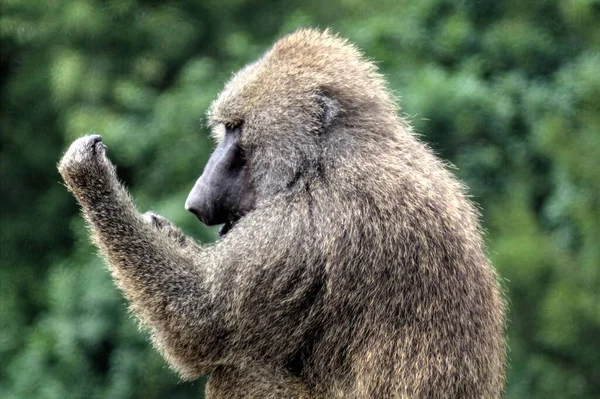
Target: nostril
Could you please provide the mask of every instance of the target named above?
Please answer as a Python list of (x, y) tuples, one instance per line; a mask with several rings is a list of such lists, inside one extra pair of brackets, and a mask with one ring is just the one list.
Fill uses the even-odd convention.
[(185, 209), (193, 214), (200, 219), (201, 219), (200, 214), (200, 212), (197, 206), (190, 201), (188, 199), (185, 204)]
[(93, 140), (94, 143), (97, 143), (102, 141), (102, 137), (101, 136), (97, 134), (94, 134), (90, 136), (90, 139)]
[(193, 214), (203, 223), (208, 226), (215, 225), (214, 218), (214, 211), (212, 207), (205, 205), (207, 204), (196, 199), (191, 200), (187, 200), (185, 204), (185, 209)]
[(202, 213), (198, 208), (194, 207), (190, 207), (186, 206), (186, 210), (190, 212), (196, 216), (201, 222), (208, 225), (206, 219)]
[(215, 213), (222, 204), (223, 200), (222, 198), (214, 198), (215, 188), (206, 185), (201, 176), (198, 180), (189, 194), (185, 203), (185, 209), (193, 214), (203, 223), (207, 225), (214, 225)]
[(184, 207), (186, 211), (188, 211), (194, 213), (193, 206), (190, 200), (186, 200)]

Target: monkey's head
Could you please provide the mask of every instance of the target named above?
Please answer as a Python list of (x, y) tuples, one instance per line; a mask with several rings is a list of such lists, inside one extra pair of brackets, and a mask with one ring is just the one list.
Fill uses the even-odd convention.
[(278, 41), (261, 59), (247, 66), (235, 75), (208, 111), (209, 124), (218, 145), (186, 201), (186, 208), (207, 225), (225, 224), (219, 234), (226, 234), (237, 221), (263, 202), (275, 196), (295, 195), (298, 190), (307, 190), (312, 181), (332, 179), (338, 165), (349, 162), (348, 155), (354, 151), (361, 151), (359, 143), (382, 138), (382, 127), (397, 123), (396, 110), (374, 65), (366, 60), (354, 46), (326, 31), (301, 30)]

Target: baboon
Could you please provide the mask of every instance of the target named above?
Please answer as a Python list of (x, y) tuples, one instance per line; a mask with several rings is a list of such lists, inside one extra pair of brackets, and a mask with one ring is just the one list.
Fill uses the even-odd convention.
[(206, 395), (213, 398), (498, 398), (502, 392), (504, 377), (504, 304), (497, 275), (487, 259), (476, 207), (467, 199), (464, 187), (416, 136), (400, 114), (376, 67), (351, 44), (328, 31), (300, 30), (277, 41), (267, 53), (234, 76), (208, 111), (208, 120), (219, 145), (186, 201), (186, 208), (208, 225), (222, 224), (221, 239), (211, 245), (199, 245), (158, 214), (139, 214), (107, 158), (100, 135), (84, 136), (73, 143), (58, 165), (67, 187), (80, 203), (94, 238), (117, 284), (130, 303), (132, 311), (150, 331), (154, 345), (185, 380), (211, 373)]

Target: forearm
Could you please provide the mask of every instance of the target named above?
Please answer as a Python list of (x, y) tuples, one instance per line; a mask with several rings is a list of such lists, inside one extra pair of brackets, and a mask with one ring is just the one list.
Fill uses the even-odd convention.
[[(193, 254), (190, 247), (182, 246), (176, 239), (148, 224), (135, 209), (125, 191), (115, 192), (117, 208), (110, 209), (111, 215), (99, 210), (99, 204), (84, 211), (92, 227), (94, 238), (109, 263), (113, 277), (129, 301), (134, 312), (151, 330), (155, 345), (184, 377), (193, 378), (210, 371), (224, 354), (223, 340), (217, 337), (226, 337), (229, 333), (223, 329), (222, 313), (214, 311), (211, 293), (211, 282), (207, 279), (205, 268), (210, 267), (210, 258), (195, 245)], [(122, 224), (116, 225), (115, 220)]]

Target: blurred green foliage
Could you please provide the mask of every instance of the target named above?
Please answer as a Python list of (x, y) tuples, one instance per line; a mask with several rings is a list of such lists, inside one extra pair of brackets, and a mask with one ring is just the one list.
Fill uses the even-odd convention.
[(201, 171), (213, 146), (202, 123), (203, 113), (233, 71), (260, 55), (276, 38), (301, 26), (329, 27), (349, 38), (379, 64), (408, 117), (434, 150), (457, 166), (456, 173), (469, 185), (475, 200), (481, 204), (491, 257), (504, 280), (510, 304), (508, 398), (600, 398), (600, 128), (600, 3), (596, 0), (492, 1), (429, 0), (368, 2), (355, 0), (278, 2), (237, 0), (164, 2), (125, 0), (18, 1), (1, 0), (1, 141), (0, 398), (201, 398), (204, 382), (181, 383), (138, 330), (90, 242), (75, 202), (60, 183), (55, 164), (72, 139), (91, 131), (103, 134), (111, 157), (142, 210), (155, 209), (201, 240), (214, 240), (214, 232), (204, 228), (182, 209), (186, 194)]

